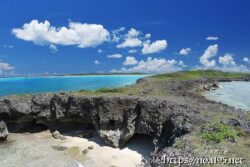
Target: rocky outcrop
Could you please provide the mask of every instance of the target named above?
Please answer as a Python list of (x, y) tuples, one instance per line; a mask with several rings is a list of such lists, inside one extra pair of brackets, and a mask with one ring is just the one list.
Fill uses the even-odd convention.
[[(205, 117), (198, 114), (202, 111), (210, 109), (217, 111), (222, 111), (234, 113), (242, 113), (244, 112), (223, 104), (207, 100), (196, 92), (208, 90), (214, 87), (218, 87), (218, 80), (202, 79), (196, 80), (178, 81), (172, 81), (160, 88), (169, 90), (174, 96), (166, 99), (142, 97), (124, 96), (80, 96), (70, 93), (62, 92), (51, 94), (39, 94), (31, 96), (27, 96), (7, 97), (0, 100), (0, 118), (6, 122), (10, 131), (15, 132), (29, 131), (32, 127), (40, 129), (45, 127), (53, 131), (58, 130), (61, 132), (69, 130), (86, 129), (95, 129), (108, 145), (116, 147), (121, 147), (131, 138), (136, 134), (142, 134), (147, 135), (153, 138), (153, 143), (158, 147), (163, 147), (172, 145), (176, 139), (192, 131), (193, 127), (201, 124), (207, 121)], [(150, 82), (142, 80), (137, 83), (138, 85), (141, 82)], [(243, 124), (248, 128), (247, 124)]]
[(8, 134), (8, 130), (6, 125), (4, 121), (0, 121), (0, 142), (5, 141), (7, 138)]
[[(107, 144), (116, 147), (120, 147), (126, 143), (134, 134), (145, 134), (151, 136), (154, 140), (155, 145), (160, 146), (165, 146), (173, 142), (174, 138), (182, 135), (190, 131), (192, 127), (189, 121), (189, 116), (186, 111), (192, 110), (189, 105), (182, 103), (177, 103), (173, 101), (169, 101), (152, 98), (138, 98), (127, 96), (93, 97), (85, 97), (87, 96), (78, 97), (72, 94), (66, 93), (57, 93), (53, 95), (42, 94), (40, 95), (35, 95), (31, 98), (27, 97), (16, 97), (1, 99), (0, 102), (0, 115), (7, 123), (11, 131), (23, 131), (27, 130), (31, 127), (42, 125), (52, 130), (57, 129), (61, 131), (79, 128), (83, 129), (87, 127), (91, 127), (97, 131)], [(182, 109), (184, 106), (185, 110)]]

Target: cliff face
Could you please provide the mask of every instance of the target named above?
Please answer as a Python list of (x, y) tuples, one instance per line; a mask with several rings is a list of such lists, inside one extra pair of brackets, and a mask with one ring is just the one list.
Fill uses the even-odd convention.
[[(8, 125), (10, 131), (23, 131), (28, 130), (37, 125), (43, 125), (51, 129), (69, 130), (77, 128), (95, 128), (98, 133), (104, 140), (108, 144), (116, 147), (120, 147), (124, 144), (135, 134), (145, 134), (150, 136), (154, 139), (154, 143), (158, 146), (164, 146), (170, 144), (174, 138), (189, 132), (191, 128), (186, 112), (190, 107), (186, 104), (163, 100), (150, 98), (136, 98), (127, 96), (99, 97), (77, 97), (72, 94), (64, 93), (57, 93), (53, 95), (44, 94), (34, 95), (31, 99), (27, 97), (17, 98), (8, 98), (0, 100), (0, 115)], [(186, 108), (182, 112), (181, 108)]]
[(39, 94), (31, 96), (26, 96), (8, 97), (0, 100), (0, 118), (6, 122), (10, 132), (21, 132), (33, 129), (38, 130), (41, 128), (48, 128), (52, 130), (58, 130), (62, 131), (94, 128), (109, 146), (120, 147), (126, 143), (134, 134), (144, 134), (152, 137), (154, 145), (162, 148), (173, 144), (176, 138), (192, 131), (193, 126), (201, 124), (207, 121), (205, 117), (198, 114), (211, 108), (226, 112), (241, 113), (242, 111), (229, 106), (207, 100), (196, 92), (207, 90), (218, 85), (216, 80), (194, 80), (192, 81), (184, 81), (165, 85), (163, 89), (167, 89), (171, 90), (174, 96), (170, 98), (153, 98), (145, 97), (121, 96), (77, 96), (71, 93), (62, 92), (53, 94)]

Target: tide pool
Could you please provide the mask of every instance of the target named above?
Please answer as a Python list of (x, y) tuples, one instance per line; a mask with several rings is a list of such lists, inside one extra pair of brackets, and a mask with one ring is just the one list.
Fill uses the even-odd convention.
[(218, 89), (212, 90), (206, 93), (205, 92), (205, 97), (212, 100), (219, 101), (221, 102), (237, 108), (239, 108), (250, 111), (250, 82), (223, 82), (219, 84), (220, 86)]
[(12, 78), (0, 78), (0, 97), (4, 97), (4, 96), (17, 94), (44, 93), (52, 92), (67, 91), (76, 91), (84, 89), (95, 90), (105, 87), (108, 88), (119, 87), (135, 83), (137, 79), (142, 78), (149, 75), (94, 75), (92, 76), (66, 76), (44, 77), (34, 77), (26, 78), (28, 77)]

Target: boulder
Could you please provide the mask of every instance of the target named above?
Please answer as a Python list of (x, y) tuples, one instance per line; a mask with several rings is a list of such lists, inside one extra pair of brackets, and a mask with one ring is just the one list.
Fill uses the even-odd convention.
[(56, 145), (52, 146), (52, 149), (59, 151), (63, 151), (67, 149), (67, 147), (65, 146)]
[(53, 138), (62, 140), (66, 140), (66, 137), (60, 134), (60, 132), (56, 130), (56, 131), (53, 132), (52, 135)]
[(8, 130), (6, 125), (4, 121), (0, 121), (0, 142), (3, 141), (5, 141), (7, 138), (8, 134)]
[(56, 139), (59, 139), (61, 134), (60, 133), (60, 132), (56, 130), (56, 132), (55, 130), (52, 134), (52, 137)]
[(88, 146), (89, 151), (90, 150), (93, 150), (95, 148), (92, 146)]
[(82, 152), (82, 154), (86, 154), (90, 151), (88, 149), (84, 149)]

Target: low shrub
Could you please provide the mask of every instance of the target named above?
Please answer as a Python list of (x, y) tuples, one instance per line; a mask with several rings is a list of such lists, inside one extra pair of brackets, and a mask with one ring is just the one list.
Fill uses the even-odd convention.
[(219, 143), (224, 141), (227, 140), (235, 142), (235, 141), (238, 137), (237, 136), (228, 126), (224, 125), (219, 122), (217, 122), (213, 124), (205, 123), (203, 130), (202, 138), (208, 142), (210, 142)]

